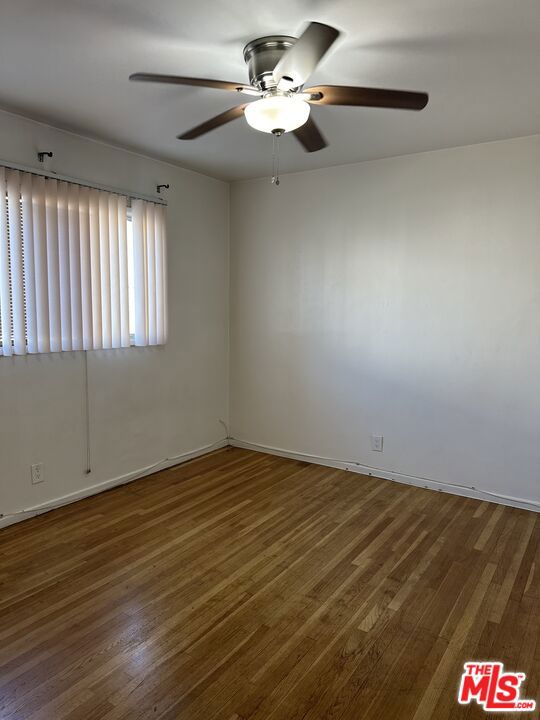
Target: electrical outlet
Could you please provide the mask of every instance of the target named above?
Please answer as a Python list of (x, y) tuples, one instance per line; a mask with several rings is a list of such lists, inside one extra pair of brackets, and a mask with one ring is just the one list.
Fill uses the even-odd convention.
[(44, 482), (44, 468), (43, 463), (39, 463), (31, 465), (31, 481), (33, 485), (38, 484)]
[(383, 436), (379, 435), (371, 435), (371, 447), (372, 451), (381, 452), (383, 451)]

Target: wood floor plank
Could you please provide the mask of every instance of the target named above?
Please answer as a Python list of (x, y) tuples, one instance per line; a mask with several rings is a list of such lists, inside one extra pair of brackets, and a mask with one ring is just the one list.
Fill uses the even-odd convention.
[(0, 531), (0, 716), (5, 720), (336, 720), (481, 718), (480, 708), (457, 705), (456, 690), (463, 663), (470, 659), (496, 659), (528, 675), (524, 696), (536, 698), (540, 685), (540, 516), (529, 512), (230, 447)]

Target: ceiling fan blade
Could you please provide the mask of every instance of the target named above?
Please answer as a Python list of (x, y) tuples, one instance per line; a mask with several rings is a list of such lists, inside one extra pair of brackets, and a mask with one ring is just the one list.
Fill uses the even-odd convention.
[(244, 84), (218, 80), (202, 78), (195, 78), (182, 76), (147, 73), (134, 73), (128, 77), (132, 81), (152, 82), (169, 84), (206, 87), (238, 92), (248, 90), (252, 91), (255, 89)]
[(330, 26), (316, 22), (312, 22), (291, 48), (284, 53), (274, 69), (273, 74), (274, 79), (278, 84), (279, 89), (284, 90), (299, 86), (305, 83), (325, 54), (340, 34), (338, 30)]
[(242, 116), (247, 105), (243, 104), (234, 107), (212, 118), (180, 135), (177, 136), (178, 139), (185, 140), (189, 140), (194, 139)]
[(310, 93), (315, 96), (320, 95), (320, 97), (313, 97), (307, 101), (313, 104), (328, 105), (363, 106), (413, 110), (421, 110), (427, 105), (429, 97), (427, 93), (373, 88), (367, 88), (351, 86), (318, 86), (304, 90), (304, 93)]
[(305, 124), (293, 131), (295, 136), (303, 146), (306, 151), (311, 153), (325, 148), (328, 144), (322, 135), (318, 127), (313, 119), (310, 116)]

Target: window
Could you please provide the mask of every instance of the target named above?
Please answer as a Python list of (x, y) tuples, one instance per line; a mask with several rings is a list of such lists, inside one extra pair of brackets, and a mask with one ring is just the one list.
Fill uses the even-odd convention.
[(134, 198), (130, 209), (127, 197), (25, 172), (0, 168), (0, 211), (0, 354), (5, 355), (89, 349), (100, 349), (165, 344), (167, 335), (166, 278), (166, 244), (164, 206)]

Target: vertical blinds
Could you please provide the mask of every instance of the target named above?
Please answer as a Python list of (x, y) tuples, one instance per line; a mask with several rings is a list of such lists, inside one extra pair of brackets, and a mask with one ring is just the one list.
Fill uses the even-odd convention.
[[(135, 345), (165, 344), (167, 335), (165, 210), (162, 206), (141, 200), (132, 200), (132, 233), (127, 233), (128, 197), (28, 173), (0, 167), (0, 351), (3, 355), (128, 347), (133, 333)], [(135, 308), (130, 308), (130, 289), (134, 299)], [(128, 247), (132, 234), (134, 247)]]

